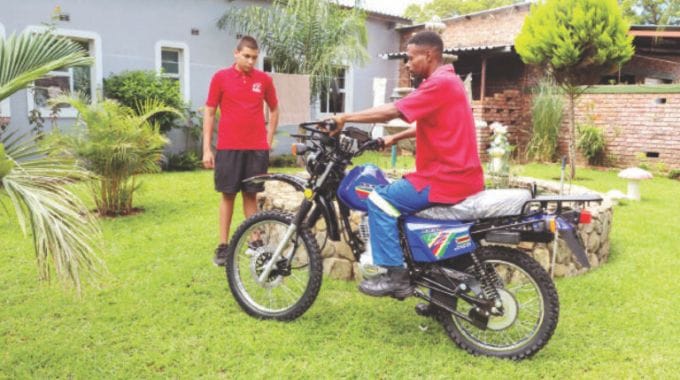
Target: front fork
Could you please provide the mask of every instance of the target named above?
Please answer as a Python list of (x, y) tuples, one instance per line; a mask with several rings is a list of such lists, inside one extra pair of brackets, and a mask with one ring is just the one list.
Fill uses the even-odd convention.
[[(259, 284), (264, 284), (269, 277), (272, 271), (277, 265), (282, 256), (284, 251), (292, 239), (296, 245), (297, 243), (297, 234), (299, 230), (299, 226), (301, 226), (314, 203), (308, 199), (304, 199), (300, 207), (291, 224), (286, 231), (283, 238), (277, 246), (271, 258), (265, 264), (257, 280)], [(295, 254), (295, 246), (290, 256), (285, 258), (289, 266)]]

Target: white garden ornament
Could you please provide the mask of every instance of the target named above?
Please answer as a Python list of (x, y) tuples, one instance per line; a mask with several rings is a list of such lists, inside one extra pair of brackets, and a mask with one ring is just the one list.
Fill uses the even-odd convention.
[(491, 158), (491, 163), (490, 168), (492, 172), (499, 173), (503, 170), (504, 164), (504, 158), (508, 150), (509, 145), (507, 141), (507, 127), (498, 122), (494, 122), (489, 126), (494, 136), (490, 148), (487, 152)]
[(649, 172), (637, 167), (629, 168), (622, 171), (618, 174), (619, 177), (628, 180), (628, 192), (627, 197), (630, 199), (640, 201), (640, 196), (639, 181), (653, 178), (653, 175)]
[(505, 154), (505, 150), (499, 147), (495, 147), (488, 150), (488, 153), (492, 160), (491, 163), (492, 172), (497, 173), (502, 171), (503, 165), (503, 157)]

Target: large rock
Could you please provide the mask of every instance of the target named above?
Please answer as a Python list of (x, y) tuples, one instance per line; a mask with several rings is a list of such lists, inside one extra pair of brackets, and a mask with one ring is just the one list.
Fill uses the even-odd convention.
[(323, 260), (323, 268), (324, 274), (333, 279), (350, 280), (353, 278), (353, 266), (352, 262), (343, 259), (333, 258), (328, 258)]

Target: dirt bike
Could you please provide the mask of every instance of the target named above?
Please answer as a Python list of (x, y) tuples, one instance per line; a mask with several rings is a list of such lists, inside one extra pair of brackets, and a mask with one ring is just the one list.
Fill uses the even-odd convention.
[[(602, 201), (598, 195), (570, 196), (537, 196), (535, 184), (532, 189), (485, 190), (455, 205), (436, 205), (412, 215), (401, 215), (398, 220), (400, 243), (416, 296), (428, 302), (428, 313), (442, 324), (447, 334), (457, 345), (471, 353), (518, 360), (530, 357), (546, 345), (556, 328), (559, 311), (558, 294), (549, 274), (530, 255), (511, 247), (522, 241), (547, 243), (554, 240), (557, 232), (566, 242), (581, 265), (590, 266), (577, 232), (578, 223), (589, 223), (591, 215), (583, 206), (588, 203)], [(296, 214), (277, 211), (259, 212), (243, 222), (230, 240), (226, 271), (231, 292), (242, 309), (252, 317), (288, 321), (296, 319), (308, 310), (317, 297), (322, 281), (322, 258), (318, 242), (311, 230), (322, 217), (325, 222), (328, 238), (338, 242), (343, 236), (360, 265), (363, 278), (378, 275), (382, 269), (371, 264), (366, 201), (373, 188), (390, 182), (384, 173), (373, 165), (358, 166), (346, 172), (351, 160), (366, 151), (383, 149), (383, 139), (371, 139), (368, 133), (349, 126), (337, 136), (328, 135), (335, 125), (331, 122), (300, 123), (302, 134), (292, 135), (302, 141), (293, 145), (298, 155), (303, 157), (309, 178), (280, 174), (269, 174), (248, 178), (247, 182), (282, 181), (305, 195)], [(351, 228), (350, 210), (363, 212), (359, 228)]]

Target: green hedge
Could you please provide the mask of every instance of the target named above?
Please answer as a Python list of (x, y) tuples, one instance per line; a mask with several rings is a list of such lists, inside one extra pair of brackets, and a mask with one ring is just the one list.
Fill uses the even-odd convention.
[[(156, 99), (161, 101), (166, 105), (181, 110), (184, 106), (180, 91), (178, 82), (167, 78), (163, 78), (153, 71), (125, 71), (118, 74), (113, 74), (104, 80), (104, 91), (105, 97), (117, 100), (122, 104), (133, 109), (139, 110), (139, 106), (149, 99)], [(162, 132), (166, 132), (173, 127), (178, 116), (171, 113), (162, 113), (151, 118), (151, 123), (158, 123)]]

